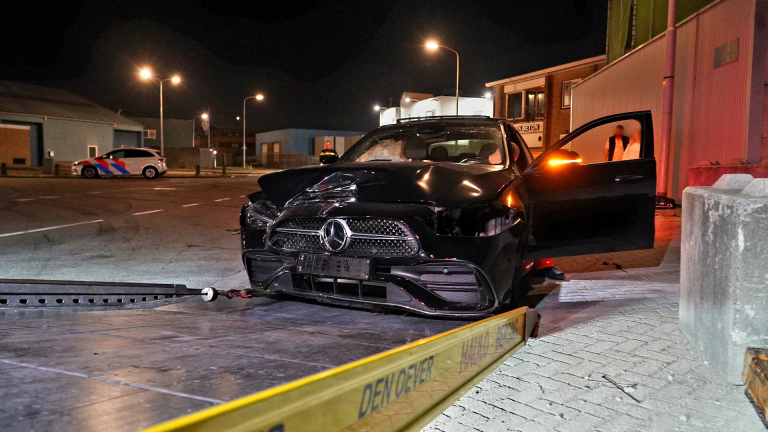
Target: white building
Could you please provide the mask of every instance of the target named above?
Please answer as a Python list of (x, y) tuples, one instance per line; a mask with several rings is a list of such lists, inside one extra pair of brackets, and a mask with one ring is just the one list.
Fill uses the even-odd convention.
[[(434, 96), (430, 94), (412, 93), (403, 93), (399, 107), (391, 107), (380, 111), (380, 125), (394, 124), (400, 119), (456, 115), (456, 97), (448, 96)], [(493, 98), (459, 97), (459, 115), (476, 115), (493, 116)]]

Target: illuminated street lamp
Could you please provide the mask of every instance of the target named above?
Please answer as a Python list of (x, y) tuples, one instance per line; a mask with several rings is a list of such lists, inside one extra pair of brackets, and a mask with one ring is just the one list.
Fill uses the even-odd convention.
[[(197, 118), (201, 118), (202, 120), (206, 120), (208, 117), (207, 113), (203, 113), (203, 114), (193, 117), (192, 124), (192, 133), (193, 131), (192, 138), (192, 142), (194, 148), (195, 136), (195, 121)], [(209, 144), (210, 142), (210, 136), (209, 138)], [(210, 143), (209, 146), (210, 148)]]
[(171, 81), (171, 83), (175, 85), (180, 83), (182, 81), (178, 75), (174, 75), (173, 77), (162, 79), (158, 77), (147, 66), (139, 71), (139, 77), (143, 80), (147, 80), (152, 79), (156, 80), (159, 84), (160, 88), (160, 120), (161, 140), (161, 144), (160, 153), (163, 154), (164, 152), (164, 132), (163, 109), (163, 83), (166, 81)]
[(431, 51), (435, 51), (441, 48), (448, 50), (456, 54), (456, 115), (459, 116), (459, 56), (458, 52), (446, 46), (439, 45), (439, 44), (433, 41), (428, 41), (425, 45), (426, 48)]
[(249, 99), (255, 99), (261, 102), (264, 98), (263, 94), (258, 94), (254, 96), (246, 97), (243, 101), (243, 168), (246, 168), (246, 101)]

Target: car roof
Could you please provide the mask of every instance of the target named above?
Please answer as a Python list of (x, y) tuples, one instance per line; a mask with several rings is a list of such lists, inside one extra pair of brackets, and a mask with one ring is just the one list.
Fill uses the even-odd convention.
[(487, 116), (452, 116), (439, 116), (404, 119), (400, 119), (394, 124), (382, 125), (373, 131), (396, 129), (409, 126), (434, 125), (484, 125), (494, 125), (505, 121), (502, 119), (494, 118)]
[(109, 152), (120, 150), (143, 150), (153, 152), (159, 152), (159, 150), (147, 147), (143, 148), (141, 147), (125, 146), (121, 146), (121, 147), (109, 150)]

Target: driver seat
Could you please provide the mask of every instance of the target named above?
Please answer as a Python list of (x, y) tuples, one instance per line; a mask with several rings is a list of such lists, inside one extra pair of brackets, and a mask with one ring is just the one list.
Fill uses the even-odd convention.
[(449, 155), (447, 148), (440, 146), (436, 146), (431, 149), (429, 155), (429, 159), (435, 161), (444, 161), (448, 159)]

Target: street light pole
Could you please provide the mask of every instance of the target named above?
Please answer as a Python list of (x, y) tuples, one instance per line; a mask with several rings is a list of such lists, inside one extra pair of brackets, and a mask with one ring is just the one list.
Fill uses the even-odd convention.
[(427, 48), (434, 51), (440, 48), (448, 50), (452, 52), (456, 55), (456, 84), (455, 88), (456, 104), (456, 115), (459, 116), (459, 68), (460, 64), (459, 53), (455, 50), (446, 46), (439, 45), (435, 42), (428, 42), (426, 45)]
[(160, 153), (164, 155), (164, 128), (163, 105), (163, 80), (158, 79), (160, 83), (160, 124), (161, 140), (161, 144)]
[(163, 103), (163, 83), (166, 81), (170, 81), (174, 84), (178, 84), (181, 80), (178, 75), (174, 75), (173, 77), (164, 79), (158, 78), (149, 68), (145, 68), (139, 71), (139, 76), (145, 80), (150, 79), (154, 79), (159, 83), (160, 93), (160, 121), (161, 143), (160, 153), (163, 154), (164, 152), (164, 126)]
[(254, 96), (246, 97), (243, 101), (243, 168), (246, 168), (246, 101), (249, 99), (263, 100), (264, 96), (262, 94), (258, 94)]
[(195, 145), (195, 123), (196, 119), (201, 118), (202, 120), (206, 120), (208, 118), (208, 114), (207, 113), (203, 113), (203, 114), (193, 117), (192, 122), (192, 147), (196, 146)]

